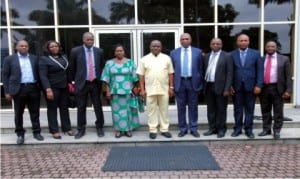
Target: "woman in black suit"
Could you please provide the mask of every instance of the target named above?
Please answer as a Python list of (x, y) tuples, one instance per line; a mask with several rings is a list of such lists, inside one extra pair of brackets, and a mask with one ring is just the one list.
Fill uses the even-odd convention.
[(68, 61), (64, 55), (62, 54), (60, 44), (55, 41), (48, 41), (45, 45), (45, 56), (42, 56), (39, 63), (39, 71), (40, 77), (45, 94), (47, 105), (47, 113), (49, 128), (49, 130), (52, 135), (54, 139), (61, 139), (61, 134), (60, 136), (57, 117), (57, 108), (59, 108), (62, 132), (70, 136), (74, 135), (71, 128), (68, 106), (68, 98), (69, 92), (67, 86), (67, 77)]

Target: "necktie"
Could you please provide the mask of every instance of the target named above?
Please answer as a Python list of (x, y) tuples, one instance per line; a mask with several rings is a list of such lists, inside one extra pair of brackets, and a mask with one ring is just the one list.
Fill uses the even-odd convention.
[(182, 75), (184, 77), (188, 77), (188, 53), (187, 48), (184, 48), (183, 60), (183, 64)]
[(246, 51), (241, 51), (240, 53), (240, 57), (242, 66), (244, 66), (245, 62), (246, 55)]
[(94, 76), (94, 66), (93, 62), (92, 53), (91, 49), (88, 49), (88, 79), (89, 81), (93, 81), (95, 77)]
[(211, 57), (209, 61), (205, 76), (205, 80), (208, 81), (214, 82), (212, 81), (214, 80), (209, 78), (211, 78), (211, 74), (215, 65), (216, 61), (216, 59), (217, 53), (213, 52), (211, 53)]
[(272, 56), (270, 55), (268, 55), (267, 61), (265, 69), (264, 82), (265, 84), (269, 84), (270, 83), (271, 73), (272, 60)]

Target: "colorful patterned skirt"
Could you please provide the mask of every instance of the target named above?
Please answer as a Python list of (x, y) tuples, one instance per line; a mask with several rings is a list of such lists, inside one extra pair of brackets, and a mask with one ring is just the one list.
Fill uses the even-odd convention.
[(113, 94), (112, 97), (111, 103), (112, 113), (113, 125), (115, 130), (122, 131), (132, 131), (132, 130), (137, 128), (140, 126), (138, 114), (138, 105), (136, 101), (136, 98), (131, 95), (132, 94), (124, 95)]

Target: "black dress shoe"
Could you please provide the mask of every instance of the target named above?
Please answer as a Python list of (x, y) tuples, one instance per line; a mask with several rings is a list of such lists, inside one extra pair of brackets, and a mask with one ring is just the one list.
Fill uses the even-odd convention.
[(160, 134), (167, 138), (171, 138), (172, 136), (170, 132), (163, 132)]
[(253, 133), (251, 132), (245, 133), (245, 135), (250, 139), (254, 139), (255, 137)]
[(193, 131), (189, 132), (192, 133), (190, 134), (197, 138), (201, 137), (199, 136), (201, 135), (197, 132), (199, 131)]
[(218, 133), (214, 130), (209, 130), (206, 132), (202, 134), (205, 136), (209, 136), (215, 134), (216, 134)]
[(41, 141), (45, 140), (44, 139), (44, 137), (39, 133), (35, 133), (37, 134), (33, 134), (33, 136), (36, 140)]
[(78, 139), (85, 135), (85, 130), (78, 130), (75, 135), (74, 138), (77, 139)]
[(218, 138), (223, 138), (225, 136), (225, 132), (218, 132), (217, 137)]
[(102, 128), (97, 128), (97, 136), (99, 137), (103, 137), (104, 136), (104, 132)]
[(258, 134), (258, 136), (262, 136), (271, 135), (271, 131), (269, 131), (263, 130), (262, 132)]
[(273, 136), (275, 140), (281, 139), (280, 138), (280, 133), (278, 132), (274, 132)]
[(234, 131), (231, 135), (232, 137), (236, 137), (240, 135), (241, 134), (243, 133), (240, 131)]
[(150, 133), (149, 136), (150, 139), (155, 139), (157, 136), (157, 134), (155, 133)]
[(187, 133), (187, 131), (181, 131), (178, 133), (178, 137), (182, 137), (186, 135)]
[(19, 145), (23, 144), (24, 142), (24, 136), (18, 136), (17, 139), (16, 143)]

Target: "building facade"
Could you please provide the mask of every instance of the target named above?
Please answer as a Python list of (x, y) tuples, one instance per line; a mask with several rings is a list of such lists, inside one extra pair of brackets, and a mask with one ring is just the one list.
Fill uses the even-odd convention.
[[(138, 64), (141, 57), (149, 52), (149, 44), (151, 40), (158, 39), (162, 41), (163, 47), (163, 52), (168, 53), (173, 49), (180, 46), (179, 42), (180, 34), (186, 31), (192, 35), (193, 45), (203, 49), (204, 54), (209, 51), (209, 42), (214, 37), (218, 37), (223, 40), (225, 52), (235, 49), (235, 36), (242, 32), (250, 35), (250, 47), (260, 50), (262, 57), (264, 53), (264, 43), (271, 39), (277, 41), (279, 45), (279, 52), (290, 57), (291, 61), (294, 90), (291, 99), (286, 102), (296, 106), (300, 106), (300, 72), (296, 69), (300, 69), (300, 55), (298, 51), (300, 40), (299, 1), (293, 0), (25, 0), (1, 0), (1, 70), (4, 57), (14, 53), (14, 46), (17, 40), (26, 39), (30, 46), (30, 52), (37, 55), (43, 55), (43, 46), (47, 40), (56, 40), (60, 42), (67, 57), (72, 47), (82, 44), (82, 34), (87, 31), (93, 32), (95, 36), (95, 45), (104, 49), (106, 59), (113, 58), (112, 47), (119, 42), (126, 47), (128, 57), (132, 58)], [(3, 88), (1, 88), (1, 109), (12, 109), (12, 104), (4, 100)]]

